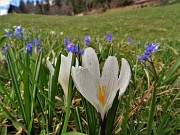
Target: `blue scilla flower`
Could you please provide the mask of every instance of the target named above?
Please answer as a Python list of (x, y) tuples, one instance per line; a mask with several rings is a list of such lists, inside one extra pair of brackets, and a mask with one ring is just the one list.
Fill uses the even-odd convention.
[(17, 32), (20, 32), (21, 34), (22, 30), (21, 26), (14, 26), (14, 30)]
[(26, 49), (27, 47), (29, 54), (30, 52), (30, 56), (31, 54), (32, 56), (33, 46), (32, 44), (28, 42), (26, 45)]
[(78, 43), (76, 44), (71, 43), (70, 38), (66, 38), (65, 40), (64, 38), (64, 45), (67, 51), (67, 52), (71, 52), (77, 54), (79, 53), (82, 54), (84, 53), (84, 50), (83, 49), (79, 49), (79, 44)]
[(14, 26), (14, 36), (19, 39), (21, 39), (21, 36), (22, 30), (21, 26)]
[(128, 38), (128, 43), (134, 42), (133, 41), (133, 39), (132, 38)]
[(152, 51), (156, 52), (158, 48), (158, 44), (154, 44), (152, 42), (148, 43), (148, 45), (144, 48), (148, 51), (151, 52)]
[(78, 50), (79, 46), (78, 48), (78, 42), (74, 47), (74, 53), (77, 54), (78, 54)]
[(40, 45), (36, 45), (36, 49), (38, 53), (39, 52), (41, 48), (41, 46)]
[(14, 33), (14, 36), (19, 39), (21, 39), (21, 34), (19, 33)]
[(142, 62), (147, 61), (150, 56), (151, 56), (152, 52), (156, 52), (158, 48), (158, 44), (154, 44), (150, 42), (150, 44), (149, 42), (147, 46), (145, 46), (145, 49), (142, 55), (140, 56), (135, 57), (137, 58), (139, 62)]
[(74, 44), (71, 43), (71, 39), (69, 38), (65, 38), (64, 41), (64, 45), (68, 53), (69, 52), (74, 52)]
[(12, 31), (8, 30), (6, 32), (6, 37), (8, 37), (8, 38), (12, 36), (11, 32)]
[(90, 35), (86, 36), (84, 38), (84, 45), (88, 47), (90, 44)]
[(80, 49), (80, 54), (83, 54), (84, 53), (84, 49)]
[(84, 49), (80, 49), (79, 51), (79, 47), (78, 42), (75, 46), (74, 44), (74, 51), (72, 51), (76, 54), (80, 53), (81, 54), (85, 53), (84, 52)]
[(40, 43), (38, 39), (32, 39), (32, 43), (35, 43), (37, 45), (41, 44)]
[(9, 47), (9, 45), (6, 45), (2, 47), (2, 52), (6, 52), (6, 51)]
[(74, 44), (68, 44), (66, 47), (67, 52), (74, 52)]
[(64, 43), (65, 47), (70, 44), (71, 44), (71, 39), (70, 38), (66, 38), (65, 40), (64, 38)]
[(112, 34), (107, 33), (105, 38), (104, 41), (112, 41), (113, 37)]

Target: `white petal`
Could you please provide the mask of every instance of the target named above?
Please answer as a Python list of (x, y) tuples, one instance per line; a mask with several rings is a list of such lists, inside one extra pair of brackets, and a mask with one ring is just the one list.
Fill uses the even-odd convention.
[(104, 110), (106, 110), (106, 112), (110, 109), (113, 103), (113, 102), (118, 90), (118, 79), (116, 79), (116, 81), (114, 77), (114, 82), (112, 89), (109, 94), (104, 107)]
[(96, 111), (100, 111), (98, 109), (99, 100), (98, 102), (97, 95), (97, 90), (98, 86), (95, 84), (93, 79), (88, 69), (86, 69), (82, 67), (72, 67), (72, 77), (76, 87), (77, 87), (78, 90), (86, 99), (87, 100), (98, 110)]
[(58, 77), (59, 82), (61, 85), (63, 89), (65, 97), (65, 102), (67, 101), (68, 93), (69, 78), (71, 66), (72, 57), (72, 53), (71, 52), (67, 54), (69, 55), (66, 57), (63, 55), (61, 55), (61, 62), (60, 66), (59, 79)]
[(110, 91), (116, 91), (119, 89), (116, 87), (114, 87), (115, 83), (115, 80), (116, 82), (118, 78), (119, 68), (117, 58), (113, 56), (109, 56), (105, 62), (102, 73), (101, 80), (101, 86), (104, 86), (107, 97), (108, 95), (109, 97)]
[(93, 80), (96, 82), (94, 83), (98, 83), (95, 85), (98, 85), (100, 80), (100, 75), (99, 66), (99, 62), (96, 54), (93, 48), (87, 47), (89, 48), (86, 48), (82, 57), (82, 65), (83, 67), (88, 69), (93, 78)]
[(119, 79), (118, 79), (120, 91), (119, 92), (119, 98), (123, 95), (126, 90), (127, 87), (129, 83), (131, 76), (131, 71), (129, 63), (125, 60), (127, 59), (122, 58), (122, 63)]
[(77, 58), (76, 59), (75, 67), (78, 67), (79, 66), (79, 62)]
[(54, 75), (54, 68), (49, 60), (47, 58), (46, 63), (51, 75)]

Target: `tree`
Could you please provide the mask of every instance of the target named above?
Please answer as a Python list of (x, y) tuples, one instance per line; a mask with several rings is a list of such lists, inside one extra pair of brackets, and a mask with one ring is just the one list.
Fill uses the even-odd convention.
[(55, 0), (55, 5), (57, 5), (60, 9), (61, 5), (61, 0)]
[(42, 13), (47, 14), (48, 14), (48, 13), (50, 9), (50, 5), (49, 0), (45, 0), (45, 3), (43, 5), (44, 12)]
[(85, 4), (83, 0), (73, 0), (69, 1), (72, 3), (72, 6), (75, 14), (82, 12), (85, 10)]
[(42, 14), (43, 13), (42, 4), (43, 3), (41, 3), (37, 0), (36, 3), (35, 13), (38, 14)]
[(19, 9), (20, 9), (22, 13), (27, 13), (27, 9), (25, 4), (23, 0), (20, 0), (20, 2)]
[(35, 7), (33, 2), (31, 2), (28, 0), (26, 6), (29, 14), (30, 13), (35, 13)]
[(88, 12), (92, 7), (92, 5), (93, 1), (91, 0), (86, 0), (86, 11)]

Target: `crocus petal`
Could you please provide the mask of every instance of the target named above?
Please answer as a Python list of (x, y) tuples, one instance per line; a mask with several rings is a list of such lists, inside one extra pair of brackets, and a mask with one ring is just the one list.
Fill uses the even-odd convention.
[(77, 58), (76, 59), (75, 67), (78, 67), (79, 66), (79, 62)]
[(117, 58), (113, 56), (109, 56), (105, 62), (103, 69), (101, 79), (101, 83), (100, 81), (101, 86), (104, 86), (105, 90), (107, 96), (109, 96), (110, 91), (113, 91), (114, 81), (117, 80), (119, 71), (119, 68)]
[(73, 53), (69, 52), (67, 57), (66, 57), (63, 55), (61, 55), (61, 62), (60, 66), (59, 79), (58, 77), (59, 82), (61, 85), (63, 89), (65, 97), (65, 103), (66, 103), (68, 95), (68, 90), (69, 80), (70, 70), (71, 68), (72, 54)]
[(129, 64), (126, 59), (122, 58), (122, 63), (119, 79), (118, 78), (119, 86), (119, 90), (120, 88), (119, 95), (119, 99), (121, 97), (126, 90), (127, 87), (130, 81), (131, 75), (130, 65)]
[(82, 57), (82, 65), (83, 67), (88, 69), (93, 78), (93, 80), (97, 83), (96, 85), (98, 86), (100, 79), (99, 63), (97, 56), (93, 48), (87, 47), (89, 48), (86, 48), (84, 53)]
[(49, 60), (47, 58), (46, 63), (51, 75), (54, 75), (54, 68)]
[(105, 62), (102, 73), (101, 81), (101, 85), (105, 87), (106, 95), (106, 99), (105, 104), (103, 110), (99, 113), (101, 113), (101, 117), (104, 118), (105, 113), (108, 112), (108, 111), (111, 107), (115, 97), (118, 90), (118, 78), (119, 68), (117, 58), (113, 56), (109, 56)]
[(116, 78), (111, 78), (114, 79), (114, 83), (112, 87), (111, 86), (112, 90), (109, 92), (108, 99), (107, 97), (106, 102), (104, 108), (105, 112), (109, 112), (108, 111), (111, 107), (113, 103), (113, 102), (118, 90), (118, 79)]
[(87, 68), (84, 68), (80, 66), (81, 67), (72, 67), (72, 77), (74, 81), (75, 85), (80, 93), (97, 109), (98, 109), (97, 104), (98, 106), (99, 102), (97, 99), (97, 94), (96, 96), (97, 91), (97, 87), (98, 87), (95, 83), (91, 75), (91, 74)]

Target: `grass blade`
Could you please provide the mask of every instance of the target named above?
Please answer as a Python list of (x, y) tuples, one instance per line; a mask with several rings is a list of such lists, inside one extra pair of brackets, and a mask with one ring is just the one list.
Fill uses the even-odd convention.
[(23, 103), (23, 102), (20, 91), (18, 85), (18, 79), (17, 81), (18, 75), (17, 77), (16, 71), (14, 66), (13, 61), (9, 52), (9, 49), (7, 52), (7, 56), (8, 64), (11, 76), (12, 77), (13, 87), (17, 97), (18, 103), (20, 107), (21, 112), (24, 122), (26, 123), (27, 118), (26, 120), (26, 118), (25, 109)]
[[(25, 112), (27, 120), (26, 123), (26, 127), (28, 127), (30, 123), (31, 119), (30, 107), (31, 101), (31, 97), (29, 89), (29, 82), (30, 84), (29, 79), (29, 75), (24, 71), (23, 70), (23, 74), (22, 78), (23, 76), (24, 91), (24, 100)], [(24, 65), (29, 71), (30, 63), (29, 52), (26, 51), (24, 61)]]
[(49, 115), (48, 120), (49, 118), (48, 123), (49, 129), (52, 125), (52, 120), (55, 104), (54, 105), (55, 101), (55, 97), (57, 93), (58, 85), (58, 80), (60, 68), (61, 59), (61, 55), (58, 56), (60, 57), (58, 57), (54, 73), (54, 75), (51, 75), (50, 73), (50, 77), (49, 81), (50, 79), (49, 87), (48, 96), (49, 100), (53, 103), (52, 105), (54, 106), (49, 105), (49, 108), (48, 111), (49, 109), (48, 113), (49, 111), (48, 117)]
[(2, 128), (1, 135), (7, 135), (7, 126), (6, 126)]

